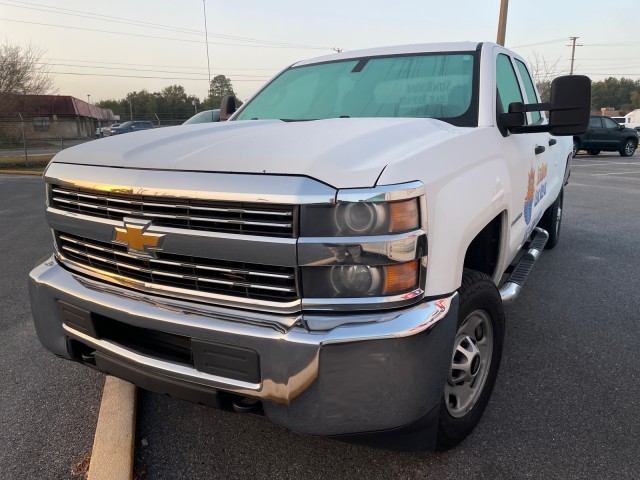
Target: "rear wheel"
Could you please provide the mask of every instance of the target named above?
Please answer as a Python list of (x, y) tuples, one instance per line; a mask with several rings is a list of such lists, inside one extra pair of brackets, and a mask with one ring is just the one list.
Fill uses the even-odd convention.
[(559, 240), (562, 219), (563, 207), (563, 188), (554, 203), (545, 211), (539, 223), (539, 226), (547, 231), (549, 235), (548, 241), (545, 246), (545, 249), (551, 249), (555, 247)]
[(504, 315), (501, 297), (495, 285), (487, 275), (473, 270), (465, 269), (459, 293), (460, 299), (458, 318), (458, 326), (449, 370), (441, 404), (438, 428), (437, 450), (446, 450), (456, 445), (469, 435), (478, 423), (488, 403), (497, 377), (502, 353), (504, 334)]
[(589, 155), (594, 155), (594, 156), (599, 154), (602, 151), (600, 150), (589, 150), (587, 151)]
[(577, 139), (573, 139), (573, 144), (572, 155), (574, 158), (577, 154), (579, 149), (579, 143)]
[(635, 152), (637, 146), (637, 142), (636, 141), (632, 139), (627, 139), (620, 150), (620, 155), (624, 157), (628, 157), (632, 156)]

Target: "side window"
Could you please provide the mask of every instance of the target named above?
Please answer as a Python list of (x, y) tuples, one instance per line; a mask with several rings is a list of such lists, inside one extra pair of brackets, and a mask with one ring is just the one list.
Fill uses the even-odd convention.
[(613, 120), (609, 118), (603, 117), (602, 119), (604, 123), (604, 127), (610, 129), (617, 129), (619, 128), (619, 124)]
[(496, 78), (498, 94), (499, 94), (498, 105), (502, 107), (502, 112), (508, 112), (508, 107), (510, 103), (517, 102), (523, 102), (523, 98), (520, 89), (517, 78), (509, 57), (503, 54), (499, 54), (496, 60)]
[[(538, 99), (535, 92), (534, 84), (524, 63), (516, 59), (516, 65), (520, 74), (521, 78), (523, 82), (528, 101), (528, 103), (538, 103)], [(531, 117), (533, 124), (541, 120), (541, 112), (531, 112)]]
[(591, 117), (590, 120), (589, 124), (589, 128), (602, 128), (602, 121), (600, 117)]

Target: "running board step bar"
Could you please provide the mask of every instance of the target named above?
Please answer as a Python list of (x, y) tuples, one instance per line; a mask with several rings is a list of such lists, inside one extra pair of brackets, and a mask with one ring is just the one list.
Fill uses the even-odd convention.
[(548, 240), (549, 236), (548, 232), (540, 228), (535, 228), (530, 238), (526, 253), (520, 259), (511, 272), (509, 278), (499, 290), (503, 303), (511, 303), (518, 297), (527, 278), (533, 267), (540, 256)]

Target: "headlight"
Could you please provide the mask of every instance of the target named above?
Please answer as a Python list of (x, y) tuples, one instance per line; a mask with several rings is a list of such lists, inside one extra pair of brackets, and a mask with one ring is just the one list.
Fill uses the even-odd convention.
[(420, 301), (423, 297), (426, 274), (427, 241), (426, 194), (424, 186), (418, 181), (406, 183), (368, 188), (344, 189), (337, 192), (334, 203), (304, 205), (300, 206), (298, 250), (303, 309), (332, 311), (361, 309), (366, 310), (396, 308)]
[(302, 281), (304, 288), (304, 296), (311, 298), (345, 298), (390, 296), (412, 291), (418, 288), (419, 276), (419, 260), (414, 261), (391, 265), (379, 266), (357, 265), (343, 265), (327, 267), (311, 267), (302, 269)]
[(305, 237), (356, 236), (381, 235), (406, 232), (419, 228), (419, 210), (417, 197), (406, 200), (391, 202), (340, 202), (335, 205), (326, 206), (310, 205), (302, 207), (300, 234)]

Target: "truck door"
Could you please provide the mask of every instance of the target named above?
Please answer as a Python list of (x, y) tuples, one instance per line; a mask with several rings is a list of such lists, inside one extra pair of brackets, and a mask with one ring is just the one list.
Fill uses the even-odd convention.
[(603, 125), (602, 124), (602, 118), (595, 116), (590, 117), (589, 125), (588, 129), (586, 133), (583, 137), (581, 148), (588, 149), (593, 149), (602, 148), (602, 145), (599, 145), (600, 140), (599, 140), (602, 136)]
[[(551, 175), (550, 169), (559, 169), (558, 160), (555, 155), (558, 149), (554, 148), (558, 142), (548, 132), (513, 134), (504, 138), (507, 158), (509, 163), (512, 195), (511, 201), (509, 247), (512, 251), (517, 250), (534, 229), (546, 208), (551, 202), (547, 196), (550, 192), (548, 182), (550, 178), (558, 178), (557, 172)], [(497, 110), (506, 112), (510, 103), (514, 102), (539, 103), (533, 83), (524, 63), (508, 54), (508, 52), (499, 50), (496, 59)], [(527, 124), (544, 123), (545, 116), (539, 112), (527, 113)], [(559, 190), (559, 185), (553, 185), (552, 190)]]
[(619, 148), (619, 146), (623, 144), (624, 136), (620, 125), (609, 117), (602, 117), (603, 128), (597, 132), (598, 136), (598, 143), (605, 149), (615, 150)]

